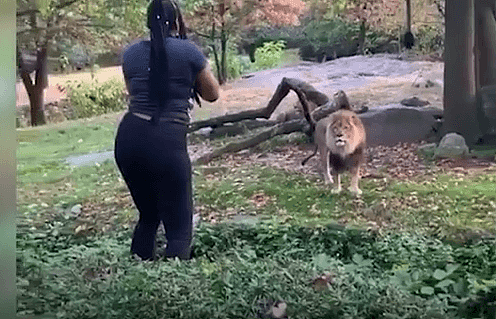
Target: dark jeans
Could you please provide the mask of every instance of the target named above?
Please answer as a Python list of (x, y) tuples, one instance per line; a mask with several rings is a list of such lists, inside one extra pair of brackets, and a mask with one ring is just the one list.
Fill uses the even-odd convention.
[(139, 220), (134, 232), (131, 251), (143, 259), (154, 259), (155, 236), (159, 225), (162, 221), (166, 232), (167, 246), (165, 253), (167, 257), (178, 257), (182, 259), (189, 259), (191, 254), (192, 220), (193, 207), (192, 200), (191, 165), (186, 142), (187, 126), (177, 123), (161, 121), (156, 125), (127, 112), (119, 126), (115, 143), (115, 159), (139, 212)]

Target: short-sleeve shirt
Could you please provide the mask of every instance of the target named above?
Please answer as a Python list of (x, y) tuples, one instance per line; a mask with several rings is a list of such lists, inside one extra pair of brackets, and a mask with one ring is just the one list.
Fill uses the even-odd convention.
[[(205, 67), (206, 62), (206, 58), (196, 45), (188, 40), (169, 37), (166, 42), (168, 60), (170, 87), (170, 98), (166, 101), (164, 112), (170, 111), (175, 112), (183, 112), (187, 113), (191, 106), (189, 100), (191, 98), (193, 85), (198, 73)], [(151, 44), (149, 40), (142, 40), (129, 46), (124, 52), (122, 58), (122, 68), (125, 79), (129, 87), (130, 101), (129, 110), (132, 112), (138, 112), (150, 115), (153, 115), (157, 107), (157, 103), (150, 98), (149, 82), (149, 67)], [(156, 83), (155, 85), (164, 85), (164, 83)]]

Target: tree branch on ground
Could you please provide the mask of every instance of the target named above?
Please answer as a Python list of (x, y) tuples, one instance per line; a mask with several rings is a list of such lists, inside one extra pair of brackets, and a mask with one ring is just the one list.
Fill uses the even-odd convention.
[[(302, 132), (308, 135), (312, 135), (314, 128), (314, 123), (341, 108), (343, 103), (349, 103), (343, 91), (343, 99), (330, 101), (326, 95), (318, 91), (311, 85), (298, 79), (284, 77), (265, 108), (244, 111), (213, 118), (207, 120), (190, 123), (189, 132), (193, 132), (203, 128), (210, 127), (216, 130), (223, 129), (224, 134), (231, 132), (236, 133), (246, 131), (238, 125), (233, 125), (233, 123), (248, 121), (247, 126), (258, 127), (270, 125), (270, 127), (239, 141), (234, 141), (203, 156), (197, 159), (193, 164), (205, 164), (218, 157), (224, 154), (237, 152), (241, 150), (255, 146), (265, 141), (278, 135), (289, 134), (295, 132)], [(281, 122), (271, 122), (267, 121), (273, 113), (282, 100), (288, 95), (291, 90), (295, 91), (301, 104), (303, 113), (299, 118), (289, 120)], [(363, 113), (366, 109), (357, 110), (358, 113)], [(264, 119), (262, 122), (256, 119)]]

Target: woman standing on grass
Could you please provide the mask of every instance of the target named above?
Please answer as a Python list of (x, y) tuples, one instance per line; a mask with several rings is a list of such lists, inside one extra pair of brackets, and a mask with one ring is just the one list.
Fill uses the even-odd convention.
[[(118, 128), (115, 144), (115, 159), (139, 212), (139, 220), (133, 235), (131, 251), (142, 259), (149, 260), (154, 259), (155, 238), (159, 223), (163, 222), (167, 238), (166, 257), (177, 257), (188, 260), (191, 256), (193, 204), (192, 197), (191, 164), (187, 149), (186, 137), (189, 120), (190, 100), (195, 89), (203, 99), (212, 102), (219, 97), (219, 85), (212, 73), (205, 57), (195, 45), (186, 39), (186, 30), (178, 5), (172, 0), (152, 0), (148, 8), (148, 27), (150, 28), (151, 40), (142, 40), (128, 47), (123, 54), (123, 72), (130, 99), (129, 111), (125, 114)], [(171, 32), (176, 32), (180, 35), (176, 37), (171, 36)]]

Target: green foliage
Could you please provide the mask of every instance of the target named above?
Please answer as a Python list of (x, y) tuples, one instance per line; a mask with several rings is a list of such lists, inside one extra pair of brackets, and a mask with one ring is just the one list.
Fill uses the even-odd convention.
[[(62, 161), (69, 154), (112, 149), (114, 119), (102, 122), (76, 121), (55, 126), (18, 131), (18, 204), (17, 261), (18, 315), (24, 317), (32, 315), (63, 318), (256, 318), (261, 303), (281, 299), (288, 303), (288, 316), (295, 318), (489, 318), (496, 289), (496, 242), (492, 239), (458, 245), (421, 235), (424, 225), (438, 223), (440, 228), (460, 231), (451, 224), (464, 215), (494, 223), (494, 174), (463, 178), (442, 175), (433, 180), (383, 184), (380, 180), (363, 179), (363, 198), (356, 199), (345, 193), (335, 196), (317, 180), (298, 173), (249, 165), (209, 174), (199, 168), (195, 174), (196, 206), (218, 213), (231, 209), (264, 217), (280, 217), (286, 224), (274, 221), (252, 224), (223, 223), (215, 226), (202, 224), (195, 238), (195, 259), (185, 262), (170, 260), (151, 263), (132, 260), (129, 251), (131, 233), (121, 219), (126, 211), (117, 201), (128, 193), (113, 162), (78, 168), (69, 168)], [(333, 224), (323, 227), (329, 219), (361, 217), (363, 207), (371, 207), (378, 198), (396, 203), (393, 222), (402, 221), (402, 227), (412, 232), (382, 233), (378, 235)], [(77, 224), (108, 223), (116, 229), (104, 234), (96, 232), (76, 233)], [(319, 292), (312, 290), (312, 278), (328, 272), (333, 278), (328, 291)], [(90, 216), (91, 206), (84, 206), (82, 215), (76, 218), (71, 215), (73, 205), (89, 202), (98, 204)], [(254, 194), (264, 194), (268, 204), (257, 208), (251, 201)], [(313, 220), (318, 226), (301, 226), (305, 220)], [(280, 141), (261, 150), (270, 151), (284, 141)], [(287, 143), (301, 142), (296, 136)], [(414, 196), (418, 197), (419, 203), (412, 202)], [(468, 219), (462, 227), (471, 226)]]
[[(333, 226), (312, 228), (264, 223), (253, 225), (231, 223), (214, 226), (203, 225), (198, 229), (195, 241), (195, 259), (184, 262), (174, 260), (151, 262), (138, 262), (130, 258), (129, 248), (131, 232), (123, 231), (96, 237), (79, 237), (65, 233), (55, 233), (51, 227), (35, 231), (19, 231), (17, 238), (18, 315), (43, 314), (61, 318), (254, 318), (260, 310), (260, 304), (269, 300), (283, 300), (287, 303), (289, 317), (309, 318), (459, 318), (457, 311), (465, 306), (465, 299), (457, 297), (456, 288), (461, 291), (461, 295), (475, 297), (476, 290), (470, 284), (457, 288), (457, 282), (481, 282), (479, 273), (491, 273), (494, 281), (494, 241), (482, 242), (472, 246), (453, 247), (436, 240), (403, 234), (376, 238), (362, 231), (348, 230)], [(312, 279), (324, 273), (330, 273), (332, 280), (327, 290), (320, 292), (312, 290)], [(413, 289), (398, 280), (401, 268), (420, 289)], [(468, 265), (474, 258), (479, 267), (474, 274)], [(488, 302), (480, 304), (482, 308), (491, 306)]]
[(228, 79), (237, 79), (251, 67), (242, 56), (238, 55), (236, 47), (229, 42), (229, 48), (226, 55), (226, 61), (227, 75)]
[(36, 5), (40, 13), (43, 18), (47, 18), (51, 13), (52, 9), (51, 6), (52, 0), (36, 0)]
[(255, 52), (255, 68), (258, 70), (267, 69), (275, 67), (282, 62), (283, 53), (286, 43), (282, 40), (278, 41), (270, 42), (265, 42), (262, 47), (257, 48)]
[[(105, 220), (121, 231), (90, 237), (75, 233), (75, 222), (88, 222), (101, 216), (106, 206), (116, 208), (115, 199), (127, 192), (113, 163), (70, 169), (62, 161), (67, 154), (111, 149), (113, 140), (114, 120), (104, 124), (78, 121), (60, 126), (19, 130), (18, 169), (19, 196), (18, 210), (22, 220), (18, 226), (17, 263), (18, 306), (20, 316), (37, 315), (65, 318), (134, 318), (139, 316), (147, 318), (254, 318), (262, 301), (282, 299), (287, 302), (289, 317), (300, 318), (489, 318), (496, 289), (496, 244), (495, 240), (479, 241), (462, 245), (448, 244), (438, 239), (404, 232), (374, 236), (365, 232), (336, 226), (304, 227), (274, 223), (204, 226), (198, 230), (195, 245), (195, 259), (189, 262), (161, 261), (154, 263), (138, 263), (129, 257), (130, 232), (115, 221)], [(402, 227), (422, 233), (426, 224), (457, 233), (480, 220), (488, 223), (487, 230), (494, 229), (494, 173), (464, 178), (442, 175), (433, 179), (383, 184), (378, 180), (363, 180), (364, 198), (355, 199), (345, 193), (335, 196), (317, 180), (292, 172), (269, 168), (258, 168), (250, 165), (208, 176), (200, 170), (196, 175), (196, 199), (198, 205), (221, 213), (230, 209), (265, 216), (276, 216), (295, 224), (312, 219), (321, 226), (327, 220), (362, 216), (363, 207), (372, 207), (378, 198), (395, 205), (393, 222), (401, 221)], [(88, 198), (98, 203), (96, 218), (72, 218), (68, 212), (73, 205), (84, 203)], [(328, 271), (334, 276), (328, 291), (318, 293), (311, 288), (311, 279)], [(258, 208), (250, 200), (255, 194), (265, 194), (268, 205)], [(111, 216), (121, 216), (124, 210), (118, 206)], [(270, 151), (284, 141), (280, 141), (261, 150)]]
[(120, 111), (126, 109), (126, 97), (124, 85), (122, 81), (115, 79), (113, 79), (100, 84), (96, 81), (90, 83), (82, 82), (68, 83), (68, 96), (69, 102), (72, 107), (77, 118), (85, 118), (112, 112)]
[(422, 52), (426, 53), (437, 52), (442, 52), (444, 49), (444, 32), (439, 27), (435, 26), (428, 25), (424, 25), (418, 28), (416, 36), (418, 49)]

